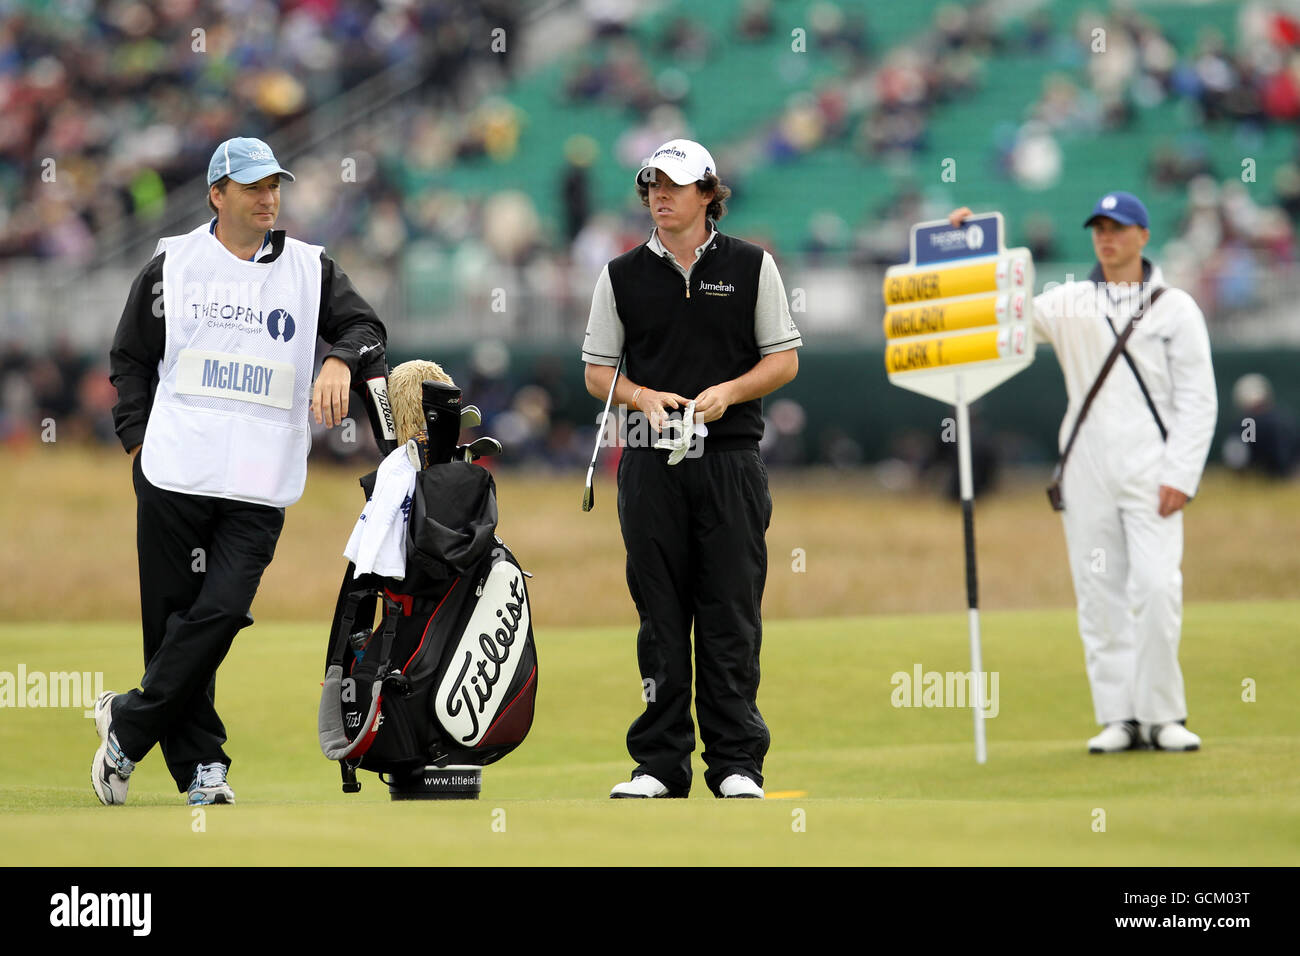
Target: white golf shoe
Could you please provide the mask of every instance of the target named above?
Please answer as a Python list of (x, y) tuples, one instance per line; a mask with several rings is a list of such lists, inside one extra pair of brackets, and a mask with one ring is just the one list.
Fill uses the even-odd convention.
[(631, 781), (619, 783), (613, 787), (610, 793), (610, 798), (616, 799), (625, 798), (660, 798), (669, 796), (669, 790), (661, 781), (647, 774), (642, 774), (633, 777)]
[(1189, 730), (1182, 724), (1176, 722), (1152, 725), (1142, 724), (1142, 740), (1158, 750), (1173, 751), (1192, 751), (1199, 750), (1201, 743), (1199, 736)]
[(1088, 753), (1105, 753), (1120, 752), (1132, 749), (1138, 744), (1138, 731), (1134, 722), (1126, 721), (1117, 721), (1107, 724), (1103, 730), (1088, 741)]
[(741, 774), (731, 774), (722, 781), (719, 787), (721, 798), (737, 798), (764, 799), (764, 790), (750, 778)]
[(200, 806), (224, 804), (235, 805), (235, 795), (227, 780), (227, 766), (219, 762), (198, 764), (188, 790), (187, 804), (191, 806)]
[(111, 703), (116, 694), (107, 690), (99, 696), (94, 707), (94, 717), (96, 729), (101, 741), (94, 758), (91, 777), (92, 786), (100, 802), (105, 805), (120, 805), (126, 802), (129, 777), (134, 768), (134, 763), (125, 756), (112, 729)]

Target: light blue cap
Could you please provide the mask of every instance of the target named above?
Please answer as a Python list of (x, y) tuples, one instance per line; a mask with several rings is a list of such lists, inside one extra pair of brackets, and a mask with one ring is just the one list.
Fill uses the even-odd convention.
[(290, 182), (294, 181), (294, 176), (280, 166), (269, 146), (257, 138), (232, 138), (218, 146), (210, 161), (207, 180), (209, 186), (227, 176), (239, 184), (250, 184), (277, 173)]

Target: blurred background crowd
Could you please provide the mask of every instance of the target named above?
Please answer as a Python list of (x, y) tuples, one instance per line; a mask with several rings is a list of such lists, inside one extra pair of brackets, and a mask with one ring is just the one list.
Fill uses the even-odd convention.
[[(1218, 342), (1295, 342), (1296, 228), (1300, 218), (1300, 7), (1288, 0), (1137, 5), (1083, 2), (866, 4), (825, 0), (722, 0), (712, 3), (569, 0), (531, 4), (509, 0), (210, 0), (0, 3), (0, 285), (0, 442), (34, 442), (49, 418), (68, 439), (113, 442), (106, 350), (129, 283), (161, 236), (186, 231), (205, 218), (203, 175), (213, 146), (233, 134), (264, 137), (298, 180), (284, 191), (280, 228), (328, 248), (389, 324), (393, 363), (416, 355), (446, 363), (518, 462), (570, 468), (590, 455), (590, 403), (573, 374), (595, 277), (606, 260), (648, 237), (649, 221), (631, 189), (631, 173), (662, 140), (685, 135), (708, 143), (735, 195), (722, 228), (768, 247), (791, 288), (809, 289), (811, 305), (795, 314), (809, 348), (879, 350), (879, 270), (906, 257), (909, 226), (963, 204), (1005, 212), (1012, 244), (1033, 250), (1040, 282), (1089, 270), (1092, 250), (1080, 222), (1099, 194), (1120, 187), (1141, 193), (1152, 212), (1152, 254), (1200, 302)], [(767, 405), (770, 462), (851, 464), (892, 456), (921, 471), (945, 455), (912, 435), (876, 453), (848, 427), (811, 434), (805, 405), (781, 396)], [(1289, 474), (1296, 455), (1287, 413), (1265, 378), (1240, 389), (1241, 408), (1272, 409), (1273, 473)], [(322, 433), (316, 454), (344, 458), (356, 449)], [(990, 441), (994, 464), (1009, 446)]]

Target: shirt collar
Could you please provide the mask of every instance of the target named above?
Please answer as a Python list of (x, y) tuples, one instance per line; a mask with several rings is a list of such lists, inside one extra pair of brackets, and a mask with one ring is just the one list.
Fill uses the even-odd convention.
[[(657, 233), (657, 227), (653, 227), (650, 238), (646, 244), (651, 251), (662, 258), (667, 258), (675, 261), (675, 257), (661, 242)], [(716, 227), (711, 220), (705, 220), (710, 227), (710, 232), (704, 243), (695, 249), (695, 254), (697, 261), (712, 243), (718, 234)]]
[[(250, 257), (250, 261), (256, 262), (261, 255), (272, 247), (273, 243), (273, 232), (269, 229), (264, 235), (262, 243), (252, 256)], [(215, 238), (215, 227), (217, 223), (217, 218), (213, 217), (210, 223), (209, 231)]]
[(1161, 269), (1143, 256), (1142, 261), (1142, 281), (1135, 286), (1128, 283), (1107, 283), (1099, 262), (1088, 275), (1088, 281), (1093, 283), (1098, 305), (1109, 316), (1114, 310), (1135, 311), (1139, 315), (1144, 312), (1156, 290), (1164, 286), (1165, 282)]
[[(1144, 285), (1154, 281), (1158, 282), (1162, 278), (1149, 259), (1142, 257), (1142, 281)], [(1097, 262), (1088, 276), (1088, 280), (1099, 285), (1104, 285), (1106, 281), (1101, 265)]]

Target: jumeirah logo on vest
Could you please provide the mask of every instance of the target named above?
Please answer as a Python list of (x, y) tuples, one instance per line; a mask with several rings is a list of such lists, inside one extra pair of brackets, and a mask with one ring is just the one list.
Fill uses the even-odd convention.
[(732, 294), (735, 290), (734, 285), (727, 283), (713, 283), (700, 280), (698, 289), (706, 295), (725, 296)]

